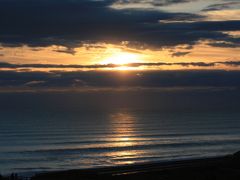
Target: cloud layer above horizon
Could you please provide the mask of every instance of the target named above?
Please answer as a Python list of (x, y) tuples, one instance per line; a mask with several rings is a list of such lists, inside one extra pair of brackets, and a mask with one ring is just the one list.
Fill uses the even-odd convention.
[[(193, 45), (202, 40), (214, 41), (211, 46), (239, 47), (240, 39), (224, 32), (229, 31), (240, 31), (240, 19), (239, 17), (240, 5), (238, 1), (222, 0), (212, 0), (207, 2), (204, 0), (142, 0), (138, 1), (132, 0), (69, 0), (42, 0), (38, 1), (30, 0), (0, 0), (0, 43), (4, 46), (18, 46), (27, 45), (33, 47), (41, 47), (53, 45), (59, 45), (71, 48), (77, 47), (82, 44), (108, 43), (119, 44), (123, 42), (128, 42), (128, 46), (139, 48), (159, 48), (167, 46), (175, 46), (184, 44)], [(224, 13), (226, 10), (231, 11), (232, 17), (222, 18), (230, 13)], [(223, 15), (221, 20), (221, 11)], [(197, 8), (202, 7), (202, 9)]]

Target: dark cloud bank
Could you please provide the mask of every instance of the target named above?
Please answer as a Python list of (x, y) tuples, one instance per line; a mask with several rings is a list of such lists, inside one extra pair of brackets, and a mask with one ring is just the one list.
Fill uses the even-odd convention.
[(63, 88), (117, 88), (121, 87), (126, 88), (165, 88), (188, 87), (192, 88), (195, 87), (213, 87), (220, 88), (224, 87), (231, 88), (240, 88), (240, 71), (229, 71), (213, 70), (205, 71), (207, 70), (182, 71), (178, 71), (131, 71), (127, 72), (111, 71), (87, 71), (65, 72), (27, 72), (5, 71), (0, 71), (0, 88), (32, 88), (42, 89), (55, 88), (59, 89)]
[[(178, 112), (183, 113), (205, 112), (210, 113), (217, 112), (221, 117), (221, 113), (232, 112), (239, 113), (240, 107), (240, 71), (164, 71), (130, 72), (120, 73), (122, 72), (99, 71), (77, 72), (54, 72), (50, 73), (36, 72), (28, 72), (0, 71), (0, 111), (2, 117), (17, 116), (22, 117), (31, 116), (46, 117), (66, 116), (66, 119), (71, 116), (85, 113), (120, 112), (134, 111), (139, 113), (148, 112), (174, 113)], [(80, 90), (88, 88), (85, 92)]]
[[(240, 30), (240, 21), (230, 21), (208, 22), (202, 20), (202, 17), (196, 14), (182, 13), (171, 13), (151, 10), (137, 10), (129, 9), (121, 10), (111, 9), (109, 6), (117, 0), (93, 1), (95, 0), (43, 0), (39, 1), (31, 0), (0, 0), (0, 42), (5, 46), (19, 46), (26, 45), (34, 47), (39, 47), (53, 45), (63, 45), (70, 49), (85, 43), (91, 43), (102, 42), (119, 44), (122, 41), (129, 41), (129, 46), (140, 48), (144, 48), (148, 47), (155, 48), (160, 48), (164, 46), (175, 46), (181, 44), (194, 45), (197, 41), (206, 39), (221, 42), (226, 46), (235, 47), (239, 46), (239, 39), (223, 33), (223, 31), (236, 31)], [(154, 1), (153, 4), (157, 6), (182, 2), (186, 1), (170, 1)], [(188, 23), (161, 23), (161, 20), (174, 20), (189, 21), (193, 20), (196, 22)], [(211, 46), (221, 46), (221, 43), (216, 44), (212, 43)], [(69, 52), (74, 54), (74, 51)]]

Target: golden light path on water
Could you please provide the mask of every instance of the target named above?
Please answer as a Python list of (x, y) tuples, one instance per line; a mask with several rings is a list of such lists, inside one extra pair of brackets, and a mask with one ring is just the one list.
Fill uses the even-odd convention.
[[(129, 147), (137, 145), (138, 142), (134, 141), (135, 129), (137, 119), (131, 114), (127, 112), (119, 112), (112, 114), (109, 116), (111, 129), (114, 134), (114, 139), (117, 141), (113, 145), (117, 147)], [(124, 150), (112, 152), (109, 152), (109, 153), (105, 155), (114, 159), (112, 160), (116, 160), (115, 164), (121, 165), (122, 164), (132, 164), (136, 162), (130, 159), (138, 156), (139, 158), (140, 152), (135, 150), (131, 150), (131, 148), (126, 148), (129, 150)]]

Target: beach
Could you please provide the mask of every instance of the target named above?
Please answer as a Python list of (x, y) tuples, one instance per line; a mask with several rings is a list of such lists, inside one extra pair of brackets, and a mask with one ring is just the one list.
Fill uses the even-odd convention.
[(177, 179), (194, 180), (192, 179), (201, 180), (226, 180), (224, 179), (233, 180), (238, 180), (240, 177), (240, 157), (239, 152), (231, 155), (221, 157), (200, 159), (187, 160), (170, 162), (160, 163), (150, 163), (135, 165), (118, 167), (102, 168), (83, 170), (74, 170), (55, 172), (43, 173), (37, 174), (31, 178), (34, 180), (50, 180), (54, 179), (63, 180), (71, 180), (80, 179), (84, 180), (117, 179), (122, 179), (126, 180), (139, 179), (137, 180), (146, 179), (161, 179), (168, 180)]

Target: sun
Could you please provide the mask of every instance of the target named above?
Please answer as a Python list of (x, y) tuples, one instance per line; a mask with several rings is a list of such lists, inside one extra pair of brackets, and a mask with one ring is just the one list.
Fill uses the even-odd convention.
[(103, 64), (109, 64), (124, 65), (132, 63), (137, 63), (141, 62), (141, 58), (139, 54), (124, 52), (119, 52), (115, 53), (108, 57), (100, 63)]

